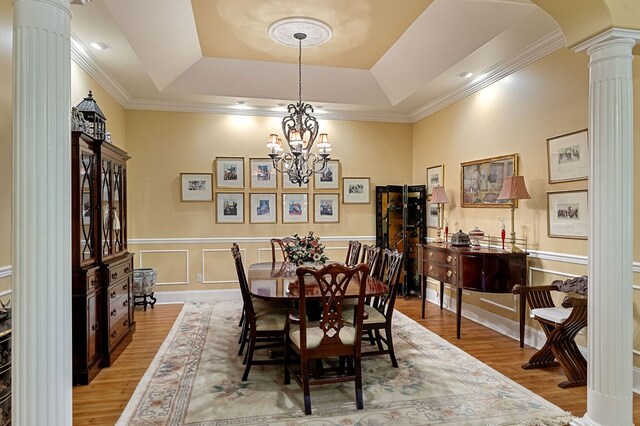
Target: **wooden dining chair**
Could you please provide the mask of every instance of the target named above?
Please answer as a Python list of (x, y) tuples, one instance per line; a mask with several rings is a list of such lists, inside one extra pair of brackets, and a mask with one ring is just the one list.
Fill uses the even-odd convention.
[[(370, 302), (364, 305), (365, 313), (363, 324), (363, 331), (371, 342), (377, 349), (372, 351), (366, 350), (362, 351), (362, 356), (371, 356), (388, 354), (394, 368), (398, 367), (393, 344), (392, 327), (392, 321), (396, 297), (400, 286), (400, 279), (401, 275), (403, 254), (395, 250), (384, 249), (380, 269), (380, 274), (381, 280), (387, 284), (389, 290), (383, 295), (371, 298)], [(353, 317), (351, 312), (347, 312), (345, 316), (345, 320), (351, 321)]]
[(282, 364), (283, 360), (267, 359), (253, 360), (255, 350), (284, 346), (284, 328), (289, 309), (276, 307), (255, 309), (254, 301), (251, 296), (238, 245), (234, 242), (231, 249), (234, 260), (243, 302), (245, 322), (241, 338), (242, 340), (239, 355), (242, 353), (244, 345), (248, 344), (247, 352), (244, 359), (245, 369), (241, 380), (246, 382), (252, 365), (265, 365)]
[[(321, 317), (319, 321), (309, 322), (306, 317), (306, 298), (305, 291), (300, 291), (299, 300), (300, 311), (298, 316), (290, 314), (287, 319), (285, 327), (286, 342), (285, 347), (285, 384), (289, 384), (291, 374), (303, 390), (304, 398), (305, 414), (311, 414), (310, 386), (349, 381), (354, 381), (355, 386), (357, 410), (363, 408), (361, 364), (361, 348), (364, 300), (366, 285), (359, 285), (358, 302), (355, 306), (349, 306), (344, 309), (353, 310), (353, 322), (346, 322), (343, 317), (343, 303), (348, 286), (354, 284), (352, 279), (358, 275), (359, 283), (366, 283), (369, 272), (368, 266), (364, 264), (352, 267), (334, 263), (317, 270), (303, 267), (297, 269), (298, 282), (301, 290), (304, 290), (304, 281), (315, 280), (318, 286), (320, 294)], [(322, 359), (339, 357), (340, 363), (323, 367)], [(299, 363), (295, 366), (291, 361), (291, 351), (298, 355)], [(310, 360), (317, 360), (312, 371), (309, 364)], [(345, 368), (345, 360), (349, 361)]]
[(278, 252), (280, 252), (282, 262), (286, 261), (287, 259), (286, 249), (289, 244), (295, 243), (295, 238), (291, 237), (285, 237), (281, 238), (271, 238), (270, 241), (272, 256), (272, 263), (275, 263), (280, 256), (275, 255)]
[(552, 297), (552, 291), (561, 291), (557, 284), (533, 286), (517, 285), (512, 289), (514, 293), (526, 298), (532, 317), (539, 322), (547, 338), (543, 347), (534, 354), (526, 364), (522, 365), (522, 369), (530, 369), (560, 366), (568, 379), (557, 385), (562, 388), (587, 385), (587, 362), (574, 340), (579, 331), (587, 326), (587, 301), (586, 296), (575, 295), (566, 297), (571, 307), (556, 306)]
[(354, 266), (358, 264), (361, 247), (361, 243), (358, 241), (349, 241), (348, 245), (348, 249), (345, 262), (346, 266)]
[(362, 255), (359, 263), (365, 263), (369, 266), (370, 270), (370, 276), (377, 278), (379, 278), (378, 267), (381, 249), (373, 245), (369, 245), (363, 244), (361, 250)]

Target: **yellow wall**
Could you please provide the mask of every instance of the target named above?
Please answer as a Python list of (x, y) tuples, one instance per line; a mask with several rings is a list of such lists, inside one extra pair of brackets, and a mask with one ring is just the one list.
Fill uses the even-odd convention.
[[(0, 135), (0, 269), (11, 264), (11, 220), (12, 198), (12, 93), (12, 11), (11, 2), (5, 1), (0, 1)], [(11, 276), (0, 279), (0, 293), (11, 288)]]
[[(249, 193), (254, 192), (275, 192), (271, 190), (256, 191), (249, 189), (249, 158), (266, 158), (266, 142), (268, 135), (280, 127), (280, 118), (273, 118), (192, 113), (139, 111), (131, 110), (126, 115), (127, 149), (132, 158), (128, 164), (129, 239), (138, 240), (177, 238), (209, 238), (208, 242), (200, 244), (170, 243), (150, 245), (132, 244), (129, 249), (137, 253), (136, 264), (158, 268), (158, 282), (163, 283), (186, 282), (190, 284), (166, 285), (162, 290), (187, 290), (236, 288), (229, 241), (238, 240), (242, 248), (247, 250), (245, 262), (265, 261), (269, 245), (265, 241), (267, 237), (282, 236), (314, 230), (318, 236), (375, 236), (375, 185), (411, 183), (412, 125), (405, 124), (319, 120), (321, 131), (329, 133), (333, 146), (332, 157), (340, 161), (341, 177), (371, 177), (370, 204), (341, 205), (340, 223), (322, 224), (313, 223), (313, 187), (303, 191), (309, 194), (309, 224), (282, 224), (282, 184), (278, 183), (278, 224), (249, 224)], [(215, 173), (215, 157), (244, 157), (245, 161), (245, 203), (245, 224), (216, 224), (216, 202), (180, 202), (180, 173)], [(345, 241), (338, 241), (330, 253), (333, 258), (342, 258)], [(217, 282), (199, 285), (195, 276), (204, 272), (204, 280)], [(246, 237), (264, 237), (262, 242), (242, 242)], [(314, 193), (341, 193), (337, 190), (319, 190)]]

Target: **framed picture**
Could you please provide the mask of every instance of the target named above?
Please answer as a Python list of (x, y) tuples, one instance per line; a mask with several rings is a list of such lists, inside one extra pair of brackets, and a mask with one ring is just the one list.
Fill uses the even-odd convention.
[(343, 180), (343, 203), (348, 204), (366, 204), (370, 203), (370, 178), (366, 177), (345, 177)]
[(304, 193), (287, 193), (283, 195), (283, 223), (304, 223), (308, 222), (308, 194)]
[(562, 135), (547, 139), (548, 174), (549, 178), (549, 183), (555, 183), (588, 179), (589, 169), (589, 158), (588, 135), (587, 129), (582, 130)]
[[(517, 153), (503, 156), (461, 163), (461, 207), (502, 207), (509, 208), (511, 205), (511, 200), (498, 200), (498, 196), (501, 190), (504, 178), (510, 176), (517, 175), (518, 159)], [(517, 208), (517, 199), (513, 201)]]
[(291, 183), (289, 177), (286, 173), (282, 173), (282, 188), (285, 190), (296, 190), (308, 189), (309, 187), (308, 183), (307, 183), (300, 185), (296, 183), (296, 184)]
[(181, 173), (181, 201), (213, 201), (212, 174), (210, 173), (203, 173), (199, 174), (193, 173)]
[(277, 214), (276, 193), (250, 193), (250, 223), (277, 223)]
[(314, 194), (314, 222), (317, 223), (339, 222), (339, 194)]
[(216, 167), (216, 184), (218, 189), (243, 189), (245, 185), (244, 182), (244, 157), (220, 157), (215, 159)]
[(336, 190), (339, 189), (339, 160), (328, 160), (326, 167), (322, 173), (314, 174), (314, 189), (332, 189)]
[(547, 192), (547, 198), (548, 204), (547, 208), (548, 214), (548, 236), (556, 238), (588, 239), (589, 220), (588, 203), (588, 191), (586, 190), (576, 190)]
[(217, 207), (217, 223), (244, 223), (244, 193), (228, 193), (218, 192), (216, 197)]
[(276, 171), (273, 166), (273, 161), (269, 158), (250, 158), (250, 185), (251, 189), (277, 189)]
[(433, 192), (433, 188), (437, 186), (444, 186), (444, 165), (438, 165), (436, 166), (428, 167), (426, 171), (427, 185), (427, 196), (431, 196)]
[(427, 227), (430, 228), (437, 229), (438, 227), (438, 208), (437, 204), (428, 202), (427, 205)]

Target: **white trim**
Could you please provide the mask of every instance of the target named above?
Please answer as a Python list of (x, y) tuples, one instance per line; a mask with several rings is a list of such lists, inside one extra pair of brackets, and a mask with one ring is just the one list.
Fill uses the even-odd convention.
[(640, 368), (636, 367), (633, 367), (633, 392), (637, 394), (640, 394)]
[(640, 285), (633, 285), (633, 289), (636, 290), (640, 290)]
[[(173, 244), (218, 244), (245, 243), (269, 243), (272, 237), (268, 236), (264, 237), (239, 237), (223, 237), (201, 238), (157, 238), (131, 239), (127, 240), (129, 245)], [(347, 242), (351, 240), (366, 241), (375, 241), (376, 236), (321, 236), (321, 242)]]
[(516, 312), (516, 308), (515, 307), (511, 307), (495, 302), (485, 298), (481, 297), (480, 299), (481, 301), (486, 303), (515, 313)]
[(0, 297), (4, 297), (12, 293), (12, 289), (7, 289), (9, 290), (1, 291), (0, 293)]
[(484, 72), (479, 74), (487, 74), (486, 78), (478, 82), (471, 82), (467, 85), (455, 91), (449, 92), (441, 96), (435, 100), (417, 109), (411, 113), (411, 122), (415, 123), (423, 118), (436, 112), (490, 85), (545, 56), (565, 46), (565, 40), (562, 31), (559, 29), (549, 34), (512, 56), (502, 61)]
[(214, 300), (218, 301), (223, 300), (241, 301), (240, 289), (221, 289), (219, 290), (198, 290), (176, 291), (168, 291), (154, 292), (154, 297), (156, 297), (158, 303), (164, 304), (167, 303), (183, 303), (189, 301)]
[(161, 253), (178, 252), (182, 252), (186, 253), (186, 281), (174, 282), (156, 282), (156, 285), (160, 286), (165, 285), (189, 285), (189, 250), (139, 250), (139, 267), (142, 268), (143, 266), (142, 258), (143, 253)]
[[(219, 280), (207, 281), (205, 275), (205, 252), (227, 252), (231, 250), (224, 248), (226, 249), (201, 249), (201, 260), (202, 260), (201, 264), (202, 284), (225, 284), (232, 283), (237, 284), (239, 283), (238, 279), (226, 280)], [(243, 257), (246, 259), (246, 249), (242, 248), (239, 251), (244, 253)]]
[(618, 38), (626, 38), (636, 40), (640, 40), (640, 31), (636, 30), (628, 29), (612, 28), (575, 46), (573, 49), (576, 53), (589, 48), (594, 45), (611, 39)]
[(4, 278), (9, 277), (12, 275), (12, 265), (7, 265), (5, 266), (0, 266), (0, 279)]

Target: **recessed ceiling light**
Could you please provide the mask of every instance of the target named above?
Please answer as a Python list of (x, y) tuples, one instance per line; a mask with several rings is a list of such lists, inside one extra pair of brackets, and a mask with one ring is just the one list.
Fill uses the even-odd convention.
[(239, 100), (235, 102), (237, 103), (235, 104), (241, 105), (245, 105), (246, 103), (245, 101)]
[(90, 45), (93, 48), (97, 50), (105, 50), (110, 48), (112, 47), (108, 44), (103, 42), (91, 42)]
[(473, 73), (469, 71), (464, 71), (466, 72), (462, 72), (456, 75), (459, 77), (462, 78), (468, 78), (474, 75), (473, 74)]

